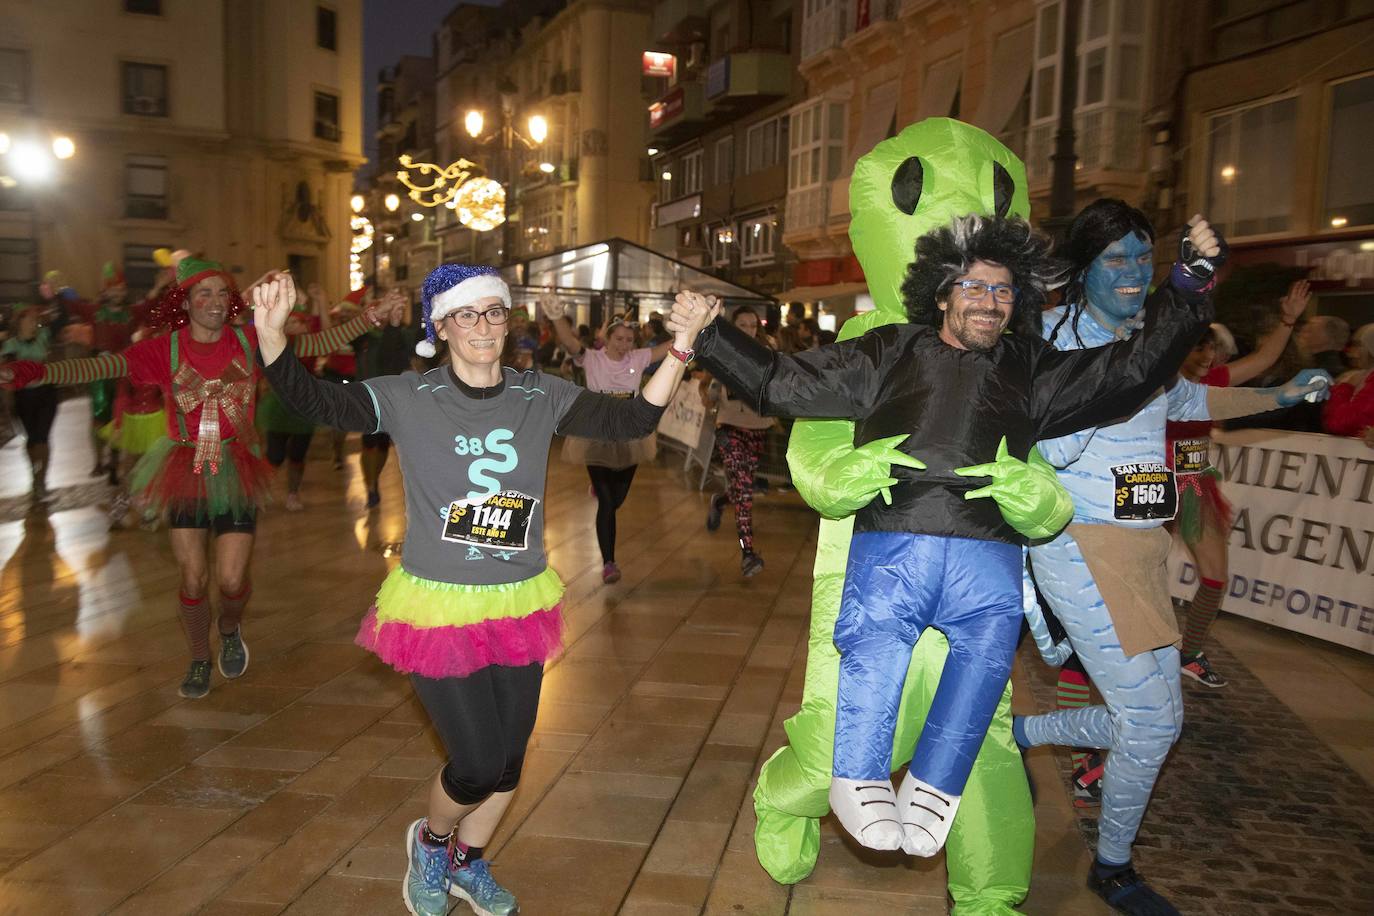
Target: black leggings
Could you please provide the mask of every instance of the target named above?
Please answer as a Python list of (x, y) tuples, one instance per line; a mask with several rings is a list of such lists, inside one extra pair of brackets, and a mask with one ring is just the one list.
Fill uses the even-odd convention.
[(266, 438), (266, 456), (272, 467), (279, 467), (287, 459), (296, 464), (304, 464), (314, 432), (298, 433), (282, 433), (268, 430)]
[(527, 746), (536, 718), (544, 666), (537, 663), (521, 667), (489, 666), (464, 677), (433, 679), (411, 674), (411, 684), (428, 713), (450, 758), (439, 777), (447, 795), (457, 804), (475, 805), (494, 793), (513, 790), (518, 783)]
[(596, 529), (599, 547), (604, 563), (614, 563), (616, 535), (616, 511), (623, 503), (630, 489), (637, 467), (633, 465), (627, 468), (613, 469), (597, 466), (588, 466), (587, 470), (598, 502)]
[(14, 406), (25, 432), (28, 446), (46, 444), (58, 407), (58, 391), (54, 387), (44, 385), (16, 390), (14, 397)]

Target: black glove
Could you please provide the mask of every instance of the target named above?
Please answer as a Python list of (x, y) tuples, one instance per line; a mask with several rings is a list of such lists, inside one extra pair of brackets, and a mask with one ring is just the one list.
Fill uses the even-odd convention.
[(1180, 243), (1179, 264), (1184, 272), (1204, 284), (1210, 283), (1218, 271), (1226, 262), (1229, 252), (1229, 246), (1219, 230), (1212, 226), (1219, 249), (1218, 254), (1208, 257), (1196, 250), (1189, 239), (1189, 227), (1182, 232)]

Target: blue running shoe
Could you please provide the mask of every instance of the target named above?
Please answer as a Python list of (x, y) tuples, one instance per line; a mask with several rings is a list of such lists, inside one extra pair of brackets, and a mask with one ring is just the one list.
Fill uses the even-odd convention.
[(478, 916), (507, 916), (520, 912), (516, 899), (491, 876), (489, 863), (484, 859), (479, 859), (461, 868), (450, 868), (448, 873), (449, 883), (449, 893), (465, 901)]
[(448, 908), (447, 894), (448, 884), (449, 851), (447, 847), (434, 847), (423, 843), (419, 837), (426, 821), (422, 818), (412, 823), (408, 828), (407, 837), (408, 868), (403, 883), (403, 898), (408, 911), (416, 916), (445, 916)]

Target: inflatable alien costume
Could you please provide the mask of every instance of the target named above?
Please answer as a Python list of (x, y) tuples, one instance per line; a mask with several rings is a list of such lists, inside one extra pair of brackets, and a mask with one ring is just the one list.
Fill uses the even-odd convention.
[[(764, 766), (755, 795), (757, 855), (777, 882), (794, 883), (809, 875), (816, 862), (820, 841), (819, 819), (828, 813), (840, 659), (833, 640), (856, 512), (891, 482), (890, 465), (905, 458), (888, 439), (855, 448), (853, 421), (807, 420), (795, 424), (788, 455), (794, 481), (807, 501), (823, 515), (815, 564), (809, 651), (802, 707), (785, 725), (789, 740)], [(846, 322), (839, 339), (853, 339), (876, 327), (907, 321), (900, 289), (918, 237), (962, 214), (1026, 215), (1029, 211), (1024, 166), (1010, 151), (981, 130), (950, 119), (931, 119), (912, 125), (857, 161), (850, 186), (853, 248), (864, 269), (876, 309)], [(960, 916), (1010, 913), (1028, 890), (1034, 838), (1033, 814), (1021, 759), (1010, 732), (1010, 687), (1006, 688), (977, 757), (948, 844), (949, 888)], [(932, 629), (919, 639), (908, 670), (891, 756), (893, 770), (910, 760), (945, 663), (946, 640)], [(899, 172), (921, 190), (910, 211), (893, 200), (894, 180)], [(1026, 534), (1053, 534), (1053, 520), (1047, 532), (1017, 525)]]

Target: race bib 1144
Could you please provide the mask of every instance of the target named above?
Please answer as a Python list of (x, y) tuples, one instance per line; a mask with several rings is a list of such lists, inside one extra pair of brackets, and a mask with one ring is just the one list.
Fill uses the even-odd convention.
[(1177, 510), (1177, 491), (1173, 472), (1163, 463), (1141, 463), (1115, 466), (1111, 468), (1114, 479), (1114, 518), (1121, 520), (1168, 520), (1174, 518)]
[(520, 552), (527, 549), (530, 525), (539, 499), (516, 491), (506, 490), (489, 497), (478, 505), (469, 505), (457, 500), (450, 504), (441, 537), (446, 541)]

